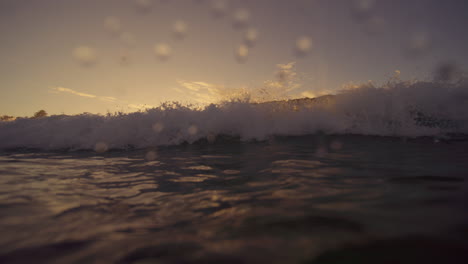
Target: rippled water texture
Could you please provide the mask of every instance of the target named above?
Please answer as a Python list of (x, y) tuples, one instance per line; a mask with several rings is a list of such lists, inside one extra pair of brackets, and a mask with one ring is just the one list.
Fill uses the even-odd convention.
[(428, 139), (406, 141), (394, 138), (351, 136), (309, 136), (288, 138), (273, 138), (267, 142), (198, 144), (144, 150), (114, 151), (98, 154), (91, 152), (51, 152), (25, 151), (3, 152), (0, 157), (0, 263), (305, 263), (353, 263), (346, 260), (366, 256), (370, 262), (401, 254), (408, 257), (411, 253), (427, 255), (433, 250), (462, 258), (467, 234), (467, 202), (468, 142), (434, 142)]

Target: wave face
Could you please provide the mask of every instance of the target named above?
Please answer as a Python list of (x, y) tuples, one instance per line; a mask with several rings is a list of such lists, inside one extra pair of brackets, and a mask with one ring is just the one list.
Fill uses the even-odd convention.
[(22, 118), (7, 122), (0, 122), (0, 148), (77, 149), (122, 149), (130, 147), (142, 148), (154, 146), (179, 144), (185, 142), (191, 143), (201, 139), (214, 141), (218, 135), (224, 135), (238, 137), (242, 140), (264, 140), (271, 136), (290, 136), (311, 134), (321, 132), (332, 134), (352, 134), (411, 137), (426, 136), (438, 136), (453, 133), (468, 134), (468, 82), (464, 80), (453, 83), (429, 82), (412, 82), (392, 81), (380, 87), (368, 84), (342, 91), (336, 95), (319, 97), (314, 99), (301, 99), (263, 103), (253, 103), (234, 100), (208, 106), (202, 109), (195, 109), (175, 103), (171, 104), (166, 103), (157, 108), (129, 114), (101, 115), (84, 114), (72, 116), (60, 115), (35, 119)]

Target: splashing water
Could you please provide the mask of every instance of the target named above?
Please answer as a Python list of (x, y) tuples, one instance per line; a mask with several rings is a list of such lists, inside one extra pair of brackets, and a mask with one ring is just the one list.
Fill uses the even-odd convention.
[(196, 108), (179, 104), (163, 104), (159, 107), (142, 112), (104, 116), (85, 114), (74, 116), (59, 115), (38, 119), (28, 119), (22, 118), (9, 122), (0, 122), (0, 148), (77, 149), (94, 149), (97, 143), (105, 142), (109, 149), (133, 147), (140, 148), (151, 146), (179, 144), (183, 142), (193, 142), (214, 135), (225, 135), (238, 137), (242, 140), (266, 140), (269, 136), (284, 135), (304, 135), (322, 132), (333, 134), (354, 134), (392, 136), (434, 136), (452, 133), (468, 133), (468, 82), (463, 79), (457, 82), (414, 82), (392, 81), (381, 87), (368, 84), (347, 89), (336, 95), (323, 96), (315, 99), (301, 99), (259, 103), (252, 103), (249, 96), (244, 96), (242, 100), (235, 98), (216, 104)]

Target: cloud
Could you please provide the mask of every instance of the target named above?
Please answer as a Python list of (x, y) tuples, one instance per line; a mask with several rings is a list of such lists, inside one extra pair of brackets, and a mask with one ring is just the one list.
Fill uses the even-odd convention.
[(189, 81), (181, 80), (177, 81), (179, 87), (172, 88), (177, 92), (189, 96), (192, 101), (203, 104), (216, 103), (225, 100), (237, 100), (255, 102), (259, 102), (286, 99), (290, 97), (291, 92), (302, 86), (299, 82), (299, 76), (295, 68), (296, 62), (290, 62), (285, 64), (276, 64), (277, 68), (273, 75), (274, 79), (265, 81), (258, 86), (250, 87), (245, 86), (237, 87), (226, 87), (222, 85), (217, 85), (202, 81)]
[(183, 81), (179, 80), (178, 82), (181, 87), (182, 85), (182, 87), (195, 92), (198, 92), (202, 90), (207, 90), (213, 93), (217, 91), (217, 86), (213, 84), (211, 84), (204, 82), (198, 81), (192, 82), (194, 81)]
[[(213, 103), (217, 101), (222, 94), (223, 86), (216, 85), (201, 81), (190, 81), (178, 80), (179, 88), (174, 88), (174, 90), (180, 93), (186, 93), (190, 95), (196, 102), (201, 103)], [(180, 89), (180, 88), (184, 88), (185, 89)]]
[(287, 92), (300, 87), (297, 78), (298, 76), (295, 67), (296, 62), (291, 62), (284, 64), (277, 64), (277, 70), (274, 75), (276, 80), (269, 80), (264, 82), (265, 88), (276, 89), (282, 89)]
[(292, 70), (294, 67), (296, 63), (297, 62), (290, 62), (286, 64), (278, 64), (276, 65), (279, 69), (284, 70)]
[(301, 87), (301, 84), (297, 73), (295, 67), (296, 62), (290, 62), (285, 64), (276, 64), (277, 70), (274, 74), (275, 79), (265, 81), (261, 90), (264, 91), (263, 96), (263, 100), (275, 100), (284, 99), (288, 98), (291, 92)]
[(124, 100), (121, 100), (117, 98), (109, 96), (99, 96), (91, 94), (85, 93), (80, 92), (69, 88), (61, 87), (53, 87), (55, 88), (50, 88), (49, 92), (54, 93), (66, 93), (82, 97), (90, 98), (93, 99), (109, 103), (116, 103), (126, 105), (128, 108), (142, 110), (152, 108), (156, 107), (155, 106), (146, 104), (137, 104), (128, 102)]
[(328, 95), (332, 94), (332, 91), (328, 90), (314, 91), (309, 90), (302, 92), (300, 95), (301, 97), (314, 98), (326, 95)]
[(84, 97), (92, 98), (96, 98), (97, 96), (95, 95), (84, 93), (79, 92), (68, 88), (60, 87), (56, 87), (51, 89), (54, 90), (57, 92), (63, 92), (68, 93), (79, 96)]
[(143, 110), (153, 108), (154, 108), (156, 107), (152, 105), (142, 104), (127, 104), (127, 107), (134, 109)]

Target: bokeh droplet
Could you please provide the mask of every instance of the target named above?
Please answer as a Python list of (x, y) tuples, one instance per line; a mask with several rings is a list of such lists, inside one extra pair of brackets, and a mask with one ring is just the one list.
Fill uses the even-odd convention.
[(247, 61), (249, 54), (249, 49), (247, 45), (241, 44), (235, 51), (235, 56), (236, 58), (239, 63), (244, 63)]
[(164, 124), (160, 122), (156, 122), (158, 123), (153, 124), (152, 128), (154, 132), (158, 133), (162, 132), (164, 128)]
[(188, 26), (184, 21), (180, 20), (174, 23), (173, 28), (174, 36), (175, 34), (176, 38), (181, 39), (185, 38), (188, 30)]
[(163, 61), (167, 60), (172, 54), (172, 48), (167, 44), (162, 43), (154, 46), (154, 50), (156, 57)]
[(83, 66), (90, 66), (94, 65), (97, 61), (97, 52), (92, 48), (88, 46), (79, 46), (73, 50), (73, 56), (77, 62)]
[(226, 0), (212, 0), (211, 7), (211, 11), (212, 9), (213, 16), (217, 17), (217, 18), (225, 16), (228, 10), (228, 1)]
[(108, 17), (104, 19), (104, 28), (109, 32), (114, 35), (119, 33), (121, 30), (121, 23), (119, 19), (115, 17), (111, 16)]
[(256, 29), (254, 28), (250, 28), (246, 30), (244, 37), (244, 42), (247, 46), (251, 47), (255, 45), (256, 42), (258, 37), (258, 33)]
[(246, 9), (242, 8), (234, 11), (233, 18), (233, 24), (235, 28), (243, 28), (247, 26), (249, 22), (250, 18), (250, 11)]
[(191, 125), (188, 129), (189, 136), (190, 135), (194, 135), (198, 133), (198, 127), (194, 125)]
[(138, 11), (142, 13), (146, 13), (150, 11), (153, 5), (152, 0), (134, 0), (137, 11)]
[(306, 36), (301, 36), (296, 40), (295, 51), (297, 56), (300, 57), (306, 56), (311, 50), (313, 46), (313, 44), (312, 39)]
[(122, 42), (126, 47), (131, 48), (135, 47), (136, 43), (136, 39), (135, 39), (134, 35), (128, 32), (123, 32), (120, 37)]
[(108, 145), (106, 143), (102, 142), (97, 142), (99, 143), (96, 143), (94, 148), (95, 152), (99, 153), (103, 153), (107, 151), (108, 151)]
[(145, 159), (148, 161), (152, 161), (156, 160), (158, 156), (156, 151), (148, 151), (146, 155), (145, 154)]

